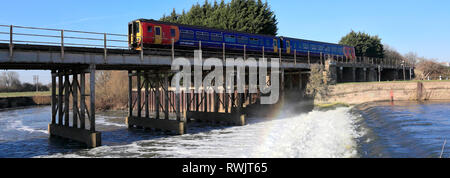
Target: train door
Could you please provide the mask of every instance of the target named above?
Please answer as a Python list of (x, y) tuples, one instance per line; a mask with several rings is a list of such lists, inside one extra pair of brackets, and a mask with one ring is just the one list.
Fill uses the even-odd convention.
[(155, 27), (154, 37), (155, 39), (154, 44), (162, 44), (162, 30), (161, 26), (155, 26), (154, 29)]
[(278, 51), (278, 43), (277, 39), (273, 39), (273, 44), (274, 52), (277, 53)]
[(291, 49), (290, 40), (286, 40), (286, 51), (289, 55), (291, 51)]

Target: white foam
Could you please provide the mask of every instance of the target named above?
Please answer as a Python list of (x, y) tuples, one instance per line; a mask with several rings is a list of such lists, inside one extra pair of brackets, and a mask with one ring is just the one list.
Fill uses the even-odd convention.
[(48, 131), (46, 130), (34, 129), (27, 126), (23, 126), (17, 129), (17, 130), (29, 132), (29, 133), (38, 132), (48, 134)]
[(48, 134), (48, 132), (47, 130), (37, 129), (24, 125), (22, 121), (20, 120), (14, 120), (12, 123), (7, 126), (7, 129), (14, 130), (24, 131), (26, 132), (33, 133), (35, 132)]
[(99, 124), (107, 126), (125, 127), (127, 127), (127, 125), (125, 123), (121, 124), (113, 122), (111, 122), (107, 121), (106, 116), (99, 116), (101, 117), (97, 117), (96, 120), (96, 124)]
[(338, 108), (338, 109), (327, 111), (315, 111), (293, 117), (262, 122), (252, 123), (248, 125), (240, 127), (235, 127), (221, 128), (210, 130), (204, 130), (198, 133), (164, 137), (147, 140), (138, 141), (131, 144), (118, 146), (104, 146), (88, 150), (84, 150), (78, 153), (52, 155), (51, 157), (86, 157), (192, 157), (269, 157), (286, 158), (309, 157), (358, 157), (356, 140), (365, 133), (358, 133), (356, 123), (359, 118), (355, 117), (349, 113), (350, 108)]

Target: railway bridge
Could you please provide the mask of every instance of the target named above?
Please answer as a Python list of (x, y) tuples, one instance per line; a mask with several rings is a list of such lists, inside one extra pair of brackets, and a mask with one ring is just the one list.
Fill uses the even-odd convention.
[[(411, 79), (413, 68), (408, 65), (387, 59), (359, 58), (352, 60), (348, 59), (343, 56), (330, 56), (325, 54), (315, 55), (306, 54), (301, 55), (295, 51), (290, 55), (264, 53), (264, 48), (260, 54), (244, 50), (240, 51), (227, 51), (224, 43), (222, 49), (202, 49), (200, 42), (197, 50), (177, 48), (173, 45), (167, 48), (145, 48), (139, 51), (128, 49), (127, 40), (127, 35), (116, 34), (6, 25), (0, 25), (0, 69), (11, 70), (49, 70), (52, 76), (51, 99), (52, 110), (51, 121), (48, 128), (50, 136), (56, 136), (74, 140), (84, 143), (89, 147), (96, 147), (101, 145), (101, 133), (96, 130), (95, 123), (95, 98), (96, 70), (123, 70), (128, 71), (128, 116), (126, 120), (129, 128), (141, 128), (174, 131), (177, 135), (186, 133), (187, 122), (192, 120), (237, 125), (244, 125), (249, 108), (257, 108), (261, 106), (261, 97), (265, 95), (259, 91), (250, 93), (251, 86), (249, 82), (252, 71), (260, 74), (260, 70), (250, 70), (252, 66), (233, 64), (232, 69), (244, 68), (244, 73), (243, 77), (237, 69), (230, 75), (235, 81), (244, 78), (244, 91), (220, 92), (212, 91), (205, 86), (192, 85), (180, 90), (168, 84), (177, 71), (172, 70), (172, 62), (181, 56), (189, 61), (195, 69), (195, 57), (206, 58), (215, 58), (224, 61), (229, 58), (241, 58), (245, 61), (249, 59), (273, 59), (277, 61), (277, 67), (273, 68), (272, 64), (267, 66), (253, 66), (257, 68), (267, 68), (266, 78), (263, 82), (270, 86), (278, 80), (280, 92), (279, 99), (276, 104), (283, 102), (284, 92), (298, 93), (301, 97), (306, 86), (311, 65), (315, 64), (324, 65), (333, 83), (363, 81)], [(202, 70), (204, 77), (213, 70)], [(234, 81), (231, 85), (235, 89), (238, 84)], [(222, 90), (227, 88), (223, 85)], [(229, 77), (224, 74), (224, 78)]]

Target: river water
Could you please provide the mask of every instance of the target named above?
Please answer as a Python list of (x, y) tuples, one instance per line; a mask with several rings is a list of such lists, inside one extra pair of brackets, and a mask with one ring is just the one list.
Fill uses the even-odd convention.
[[(188, 126), (188, 134), (182, 135), (170, 135), (160, 132), (152, 132), (140, 130), (128, 130), (124, 122), (125, 112), (112, 112), (98, 113), (96, 120), (98, 130), (102, 132), (102, 142), (103, 146), (92, 149), (86, 149), (81, 145), (75, 142), (58, 139), (48, 139), (47, 127), (51, 117), (51, 107), (37, 107), (0, 111), (0, 157), (178, 157), (237, 157), (241, 158), (254, 157), (272, 158), (335, 157), (439, 157), (445, 140), (450, 141), (450, 101), (447, 102), (431, 102), (419, 103), (415, 102), (375, 103), (350, 107), (341, 107), (324, 110), (314, 110), (310, 112), (299, 114), (282, 110), (274, 114), (270, 119), (250, 118), (247, 125), (239, 127), (223, 126), (209, 126), (198, 123), (193, 123)], [(444, 149), (443, 157), (450, 157), (450, 149)]]

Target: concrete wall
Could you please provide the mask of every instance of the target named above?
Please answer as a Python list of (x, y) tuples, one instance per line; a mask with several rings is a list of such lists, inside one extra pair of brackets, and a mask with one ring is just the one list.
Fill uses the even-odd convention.
[(329, 96), (326, 100), (322, 101), (316, 100), (315, 104), (337, 103), (358, 104), (366, 102), (391, 100), (391, 90), (394, 100), (417, 100), (418, 96), (423, 100), (450, 100), (450, 81), (445, 81), (443, 82), (389, 82), (391, 83), (382, 82), (347, 84), (339, 84), (331, 86)]

